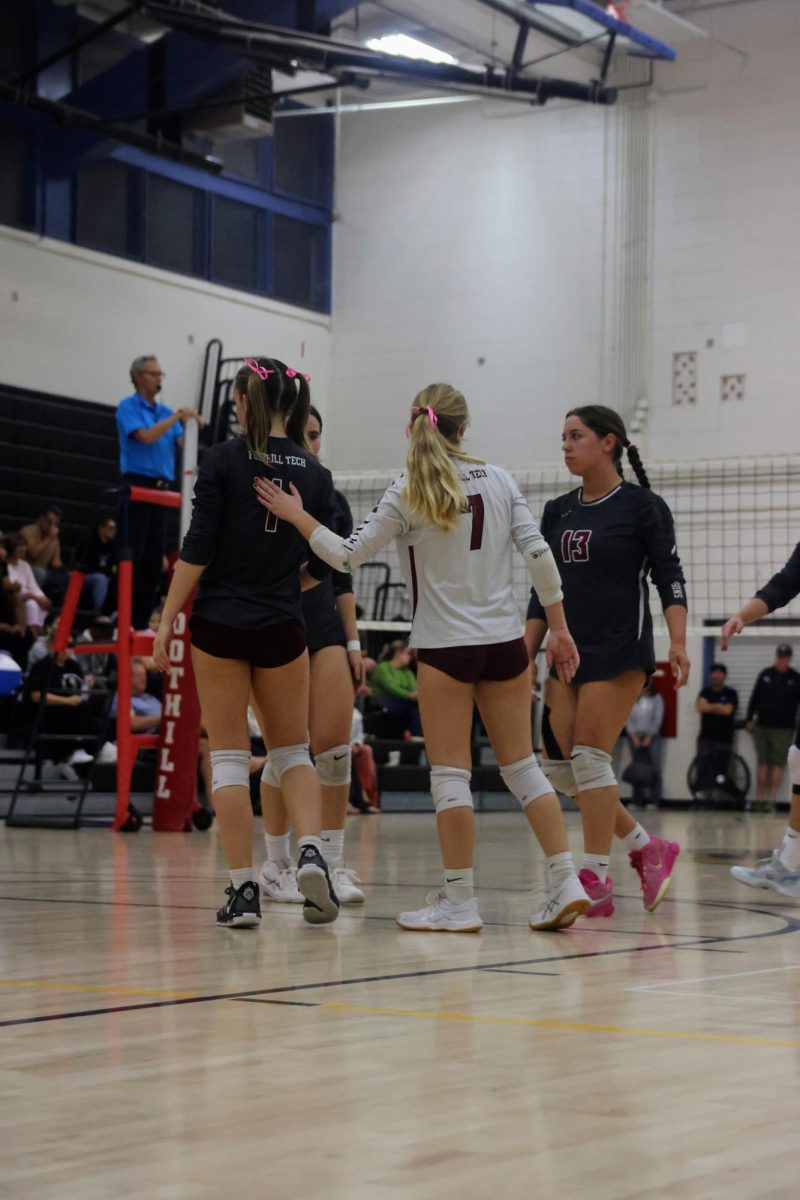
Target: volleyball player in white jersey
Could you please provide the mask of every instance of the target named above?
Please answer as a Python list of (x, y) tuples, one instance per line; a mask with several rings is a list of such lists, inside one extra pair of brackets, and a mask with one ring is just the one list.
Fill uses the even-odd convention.
[[(355, 688), (365, 680), (365, 669), (358, 632), (351, 574), (336, 571), (302, 594), (303, 618), (310, 661), (310, 692), (309, 729), (316, 770), (321, 787), (323, 851), (339, 903), (350, 905), (364, 904), (365, 897), (353, 871), (346, 869), (344, 854), (345, 827), (351, 775), (351, 753), (350, 736)], [(259, 875), (259, 886), (263, 902), (303, 903), (304, 898), (297, 887), (296, 870), (289, 853), (289, 817), (275, 773), (268, 759), (263, 771), (260, 792), (267, 856)], [(316, 458), (321, 454), (322, 417), (312, 404), (305, 430), (306, 446)], [(335, 491), (335, 531), (344, 538), (353, 531), (353, 520), (345, 496)]]
[(395, 539), (413, 610), (410, 644), (418, 653), (418, 694), (444, 867), (445, 884), (420, 911), (401, 913), (397, 919), (402, 928), (425, 931), (472, 932), (483, 927), (473, 889), (474, 812), (470, 784), (472, 707), (476, 701), (506, 784), (520, 803), (547, 857), (548, 901), (529, 918), (533, 929), (566, 927), (590, 907), (576, 874), (558, 800), (537, 764), (532, 749), (528, 664), (519, 610), (511, 582), (514, 547), (523, 555), (544, 605), (550, 630), (548, 657), (565, 683), (573, 678), (579, 659), (562, 613), (560, 578), (554, 559), (512, 477), (506, 472), (465, 454), (461, 444), (469, 420), (463, 395), (448, 384), (433, 384), (419, 393), (411, 410), (407, 472), (388, 489), (375, 509), (349, 538), (343, 540), (306, 513), (296, 489), (285, 492), (261, 479), (254, 484), (262, 503), (280, 519), (291, 522), (309, 541), (313, 552), (339, 570), (352, 570)]

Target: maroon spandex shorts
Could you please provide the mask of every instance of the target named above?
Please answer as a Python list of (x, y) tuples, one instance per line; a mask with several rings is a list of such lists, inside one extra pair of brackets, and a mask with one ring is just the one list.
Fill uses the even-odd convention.
[(505, 681), (515, 678), (528, 669), (529, 659), (524, 639), (520, 637), (511, 641), (496, 643), (436, 649), (417, 649), (417, 657), (419, 662), (435, 668), (455, 679), (467, 683), (476, 683), (482, 681)]
[(300, 656), (306, 648), (304, 627), (297, 622), (287, 621), (257, 629), (240, 629), (207, 621), (194, 615), (190, 619), (191, 644), (207, 654), (220, 658), (245, 661), (258, 668), (275, 668), (283, 666)]

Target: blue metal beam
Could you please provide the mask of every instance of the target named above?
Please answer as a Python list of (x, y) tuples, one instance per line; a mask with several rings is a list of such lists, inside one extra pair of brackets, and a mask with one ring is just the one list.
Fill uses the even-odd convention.
[(626, 38), (639, 47), (649, 56), (673, 62), (677, 56), (676, 50), (650, 36), (629, 23), (615, 17), (602, 6), (592, 0), (528, 0), (532, 7), (539, 9), (553, 7), (572, 10), (584, 16), (608, 30)]

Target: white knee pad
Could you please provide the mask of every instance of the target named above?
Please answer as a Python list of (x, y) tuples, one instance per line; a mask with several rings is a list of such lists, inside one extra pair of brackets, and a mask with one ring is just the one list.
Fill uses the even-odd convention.
[(474, 808), (470, 784), (471, 772), (467, 770), (445, 766), (431, 766), (431, 789), (434, 807), (437, 815), (442, 812), (461, 807)]
[(569, 760), (553, 759), (543, 759), (541, 765), (542, 772), (552, 785), (553, 790), (570, 797), (576, 797), (578, 788), (573, 771), (572, 764)]
[(249, 750), (211, 750), (210, 755), (212, 778), (212, 792), (230, 786), (241, 786), (249, 789), (249, 774), (250, 754)]
[(269, 756), (267, 758), (261, 774), (261, 781), (265, 786), (280, 789), (280, 779)]
[(573, 775), (579, 792), (600, 788), (616, 786), (617, 781), (611, 765), (612, 761), (611, 755), (599, 749), (584, 745), (575, 745), (571, 755), (571, 763)]
[(800, 788), (800, 749), (796, 745), (792, 745), (789, 750), (787, 760), (790, 778), (793, 788)]
[(278, 787), (285, 772), (293, 768), (301, 766), (312, 766), (308, 744), (299, 744), (290, 746), (283, 746), (269, 750), (268, 760), (272, 765), (274, 773), (278, 780)]
[(335, 787), (349, 784), (351, 780), (351, 761), (352, 757), (350, 745), (342, 744), (331, 748), (315, 756), (315, 766), (320, 784), (324, 786)]
[(533, 801), (543, 795), (553, 793), (553, 785), (545, 776), (533, 754), (523, 759), (500, 768), (501, 777), (509, 790), (515, 797), (524, 809)]

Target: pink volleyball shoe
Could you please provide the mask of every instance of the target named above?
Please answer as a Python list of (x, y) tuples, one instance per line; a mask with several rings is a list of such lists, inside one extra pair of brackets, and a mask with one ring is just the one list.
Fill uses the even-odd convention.
[(579, 879), (582, 886), (591, 901), (591, 907), (586, 914), (587, 918), (612, 916), (615, 910), (613, 899), (613, 883), (609, 876), (603, 883), (599, 878), (596, 873), (584, 867), (579, 873)]
[(629, 857), (631, 865), (640, 878), (644, 907), (649, 912), (655, 911), (665, 896), (668, 890), (675, 861), (680, 852), (679, 844), (652, 836), (650, 842), (640, 850), (631, 851)]

